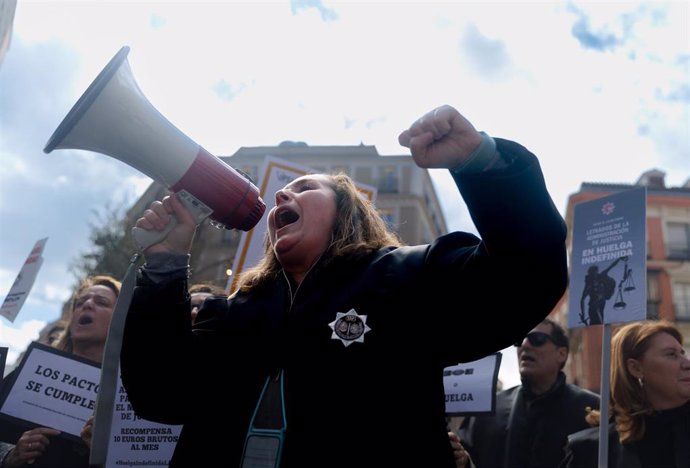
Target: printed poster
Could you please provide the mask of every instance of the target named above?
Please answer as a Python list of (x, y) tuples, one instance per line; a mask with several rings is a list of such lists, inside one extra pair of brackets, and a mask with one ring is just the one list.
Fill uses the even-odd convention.
[[(29, 347), (17, 371), (17, 378), (0, 403), (0, 416), (11, 421), (21, 420), (26, 427), (53, 427), (63, 432), (62, 436), (71, 439), (79, 439), (81, 431), (89, 417), (94, 413), (100, 378), (100, 369), (94, 363), (34, 341)], [(120, 378), (117, 381), (117, 390), (105, 468), (119, 468), (123, 466), (138, 466), (167, 467), (177, 443), (182, 426), (161, 424), (143, 419), (135, 415)]]
[(569, 328), (643, 320), (647, 317), (646, 310), (646, 187), (640, 187), (579, 204), (574, 207), (573, 236), (572, 246), (568, 324)]
[(0, 307), (0, 314), (13, 323), (32, 288), (38, 273), (43, 262), (42, 253), (48, 238), (44, 238), (37, 241), (16, 278), (9, 292)]
[(495, 397), (497, 389), (498, 376), (502, 354), (495, 353), (478, 360), (444, 368), (444, 379), (446, 414), (452, 416), (463, 415), (492, 414), (495, 410)]
[(113, 415), (105, 468), (120, 468), (124, 466), (168, 467), (180, 434), (182, 425), (166, 425), (139, 418), (134, 412), (121, 381), (121, 376), (117, 383), (116, 402), (113, 409)]
[(29, 346), (17, 371), (17, 377), (0, 406), (0, 414), (29, 422), (35, 427), (41, 426), (55, 428), (74, 438), (79, 438), (82, 428), (95, 409), (96, 397), (101, 369), (92, 363), (51, 347), (33, 341)]

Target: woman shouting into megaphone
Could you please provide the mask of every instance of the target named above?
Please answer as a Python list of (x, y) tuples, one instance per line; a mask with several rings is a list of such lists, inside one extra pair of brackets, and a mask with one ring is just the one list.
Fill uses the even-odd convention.
[[(153, 203), (135, 225), (142, 230), (162, 231), (173, 213), (180, 223), (161, 241), (147, 248), (127, 321), (121, 357), (123, 383), (136, 412), (143, 418), (184, 426), (170, 466), (248, 466), (259, 461), (265, 466), (373, 467), (406, 465), (453, 468), (454, 460), (446, 429), (442, 368), (471, 361), (509, 346), (547, 316), (566, 288), (565, 223), (550, 199), (536, 157), (519, 144), (482, 134), (452, 106), (442, 106), (422, 116), (398, 137), (420, 168), (447, 168), (466, 202), (481, 238), (465, 232), (451, 232), (426, 245), (404, 246), (372, 205), (360, 196), (351, 178), (342, 174), (311, 174), (296, 179), (275, 193), (276, 206), (269, 213), (264, 258), (240, 278), (239, 289), (226, 299), (208, 300), (204, 307), (215, 307), (212, 319), (192, 326), (187, 281), (189, 253), (197, 222), (174, 196)], [(474, 346), (464, 337), (490, 330)], [(489, 293), (500, 280), (503, 294)]]

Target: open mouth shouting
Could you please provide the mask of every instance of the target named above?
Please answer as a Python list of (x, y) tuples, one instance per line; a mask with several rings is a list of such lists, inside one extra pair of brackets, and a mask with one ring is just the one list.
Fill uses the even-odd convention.
[(294, 211), (287, 207), (280, 207), (276, 209), (274, 217), (274, 222), (276, 231), (281, 229), (284, 227), (294, 223), (299, 219), (299, 215)]
[(79, 324), (77, 325), (89, 325), (94, 322), (93, 321), (93, 317), (87, 314), (82, 314), (79, 318), (77, 323)]

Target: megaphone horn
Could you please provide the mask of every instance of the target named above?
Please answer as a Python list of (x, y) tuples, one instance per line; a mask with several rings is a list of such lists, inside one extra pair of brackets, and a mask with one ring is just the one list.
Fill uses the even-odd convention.
[(191, 194), (190, 198), (195, 206), (199, 201), (211, 211), (211, 219), (217, 224), (229, 229), (235, 228), (247, 231), (256, 225), (265, 211), (265, 205), (256, 186), (247, 178), (217, 157), (211, 154), (178, 129), (153, 107), (143, 94), (134, 79), (127, 58), (130, 48), (124, 45), (115, 55), (79, 99), (51, 136), (44, 149), (46, 154), (55, 149), (84, 149), (108, 155), (133, 167), (175, 192)]

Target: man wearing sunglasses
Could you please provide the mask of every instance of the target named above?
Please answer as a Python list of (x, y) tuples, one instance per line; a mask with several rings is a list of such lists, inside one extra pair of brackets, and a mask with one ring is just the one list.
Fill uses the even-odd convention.
[(562, 327), (548, 318), (533, 328), (521, 342), (515, 343), (522, 384), (498, 393), (496, 399), (496, 410), (493, 415), (468, 417), (463, 422), (458, 433), (476, 468), (523, 468), (556, 467), (565, 455), (564, 449), (568, 435), (590, 426), (585, 422), (586, 407), (599, 408), (599, 396), (575, 385), (566, 383), (563, 368), (569, 355), (569, 341)]

